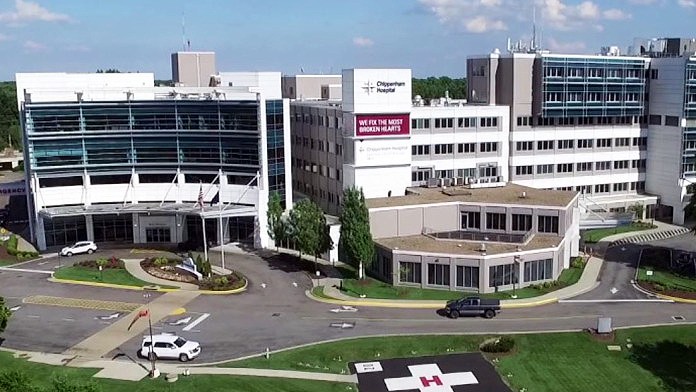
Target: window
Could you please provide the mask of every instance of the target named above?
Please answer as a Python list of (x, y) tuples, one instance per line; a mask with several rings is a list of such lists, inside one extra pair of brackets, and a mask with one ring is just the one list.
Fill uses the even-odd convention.
[(637, 93), (626, 93), (625, 96), (625, 101), (634, 103), (639, 101), (639, 99), (640, 95)]
[(594, 193), (609, 193), (609, 188), (610, 190), (609, 184), (598, 184), (594, 186)]
[(515, 169), (515, 174), (519, 176), (526, 175), (532, 175), (533, 173), (533, 167), (532, 165), (529, 165), (525, 166), (516, 166)]
[(606, 101), (609, 102), (620, 102), (621, 100), (621, 95), (620, 93), (610, 92), (612, 93), (607, 93), (607, 97)]
[(630, 145), (630, 138), (624, 137), (626, 138), (616, 138), (614, 142), (616, 147), (626, 147)]
[(435, 128), (452, 128), (453, 126), (453, 118), (436, 118), (435, 121)]
[(634, 137), (632, 140), (632, 145), (634, 146), (645, 147), (647, 144), (647, 137)]
[(479, 267), (461, 266), (456, 266), (456, 287), (479, 288)]
[(602, 69), (600, 68), (589, 68), (587, 71), (587, 77), (590, 78), (602, 78)]
[(645, 169), (646, 167), (646, 159), (639, 159), (637, 160), (632, 160), (632, 168), (635, 169)]
[(486, 213), (486, 228), (489, 230), (506, 230), (506, 215), (503, 213)]
[(546, 259), (544, 260), (540, 260), (525, 262), (524, 265), (524, 282), (531, 282), (544, 280), (548, 280), (553, 278), (553, 259)]
[(496, 142), (483, 142), (479, 144), (479, 152), (485, 153), (486, 152), (495, 152), (498, 150), (497, 147), (498, 143)]
[(417, 156), (430, 155), (430, 146), (428, 145), (416, 145), (412, 146), (412, 154), (413, 156)]
[(679, 117), (675, 116), (665, 116), (665, 125), (667, 126), (671, 126), (678, 127), (679, 125)]
[(656, 69), (651, 69), (650, 75), (650, 79), (658, 79), (659, 74), (658, 71), (660, 70)]
[(554, 144), (555, 144), (553, 140), (547, 140), (543, 141), (537, 141), (537, 150), (553, 150), (554, 148)]
[(462, 154), (463, 153), (475, 153), (475, 148), (476, 144), (474, 143), (459, 143), (458, 146), (458, 153)]
[(563, 94), (558, 92), (547, 92), (546, 94), (545, 92), (546, 102), (562, 102), (562, 100)]
[(528, 116), (523, 116), (521, 117), (517, 117), (517, 126), (531, 126), (532, 124), (532, 117)]
[(567, 140), (559, 140), (558, 143), (558, 149), (573, 149), (574, 147), (574, 140), (570, 139), (565, 139)]
[(580, 92), (569, 92), (568, 94), (567, 92), (567, 97), (566, 101), (569, 102), (581, 102), (583, 97), (583, 94)]
[(569, 173), (573, 171), (573, 164), (571, 163), (564, 163), (562, 164), (557, 164), (556, 167), (556, 172), (559, 173)]
[(170, 242), (171, 238), (170, 233), (170, 228), (166, 227), (156, 227), (152, 228), (146, 228), (146, 242), (151, 243), (166, 243)]
[(472, 117), (468, 117), (466, 118), (458, 118), (458, 127), (461, 128), (466, 128), (475, 127), (476, 125), (476, 118)]
[(512, 220), (512, 231), (522, 231), (526, 232), (532, 229), (532, 216), (525, 214), (512, 214), (511, 218)]
[(599, 161), (595, 163), (595, 170), (599, 171), (610, 170), (611, 168), (611, 161)]
[(585, 172), (592, 171), (593, 163), (591, 162), (578, 162), (576, 165), (576, 171), (579, 172)]
[(450, 264), (440, 264), (428, 263), (428, 285), (450, 286)]
[(562, 67), (549, 67), (545, 69), (545, 76), (548, 77), (563, 77), (564, 73), (564, 68)]
[(479, 178), (486, 178), (497, 177), (498, 175), (498, 167), (493, 164), (489, 164), (487, 165), (479, 166), (478, 168), (479, 174)]
[(430, 177), (431, 171), (430, 169), (419, 169), (417, 170), (412, 172), (412, 182), (423, 182), (427, 181)]
[(533, 142), (531, 141), (520, 141), (516, 142), (516, 150), (519, 151), (529, 151), (533, 150)]
[(496, 117), (481, 117), (479, 120), (479, 127), (497, 127), (498, 125), (498, 118)]
[(614, 170), (628, 169), (629, 165), (629, 161), (627, 160), (617, 160), (619, 161), (614, 161), (613, 166)]
[(495, 287), (514, 284), (512, 283), (516, 281), (515, 270), (515, 264), (506, 264), (504, 265), (493, 266), (489, 267), (489, 287)]
[(552, 174), (553, 172), (553, 164), (543, 164), (541, 165), (537, 165), (536, 172), (536, 174)]
[(558, 234), (559, 228), (559, 220), (558, 216), (538, 216), (538, 223), (537, 232), (542, 233), (553, 233)]
[(623, 192), (628, 190), (628, 183), (617, 183), (613, 184), (613, 192)]
[(593, 140), (591, 139), (578, 139), (577, 142), (577, 148), (580, 149), (586, 149), (593, 148)]
[(601, 139), (597, 139), (597, 147), (600, 148), (610, 148), (612, 145), (612, 139), (610, 138), (599, 138)]
[(436, 155), (449, 154), (453, 154), (453, 144), (437, 144), (433, 147), (435, 147), (434, 152)]
[(421, 269), (421, 264), (414, 262), (400, 262), (399, 274), (399, 278), (400, 282), (409, 283), (416, 283), (420, 284), (422, 282)]
[(662, 116), (660, 115), (650, 115), (648, 121), (650, 125), (662, 125)]
[(430, 119), (412, 119), (412, 129), (429, 129), (430, 127)]
[(481, 225), (480, 224), (480, 212), (471, 211), (461, 212), (461, 229), (480, 229)]

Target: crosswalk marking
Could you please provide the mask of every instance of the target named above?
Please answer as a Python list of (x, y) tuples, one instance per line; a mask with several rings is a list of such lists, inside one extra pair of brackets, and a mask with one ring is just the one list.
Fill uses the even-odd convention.
[(688, 228), (679, 228), (681, 229), (663, 231), (640, 234), (632, 236), (615, 241), (610, 244), (610, 246), (613, 246), (634, 243), (648, 242), (657, 240), (670, 238), (687, 233), (690, 231)]
[(142, 304), (111, 301), (95, 300), (75, 298), (58, 297), (37, 295), (24, 298), (23, 303), (28, 304), (65, 307), (80, 308), (98, 310), (118, 311), (123, 312), (131, 312), (142, 306)]

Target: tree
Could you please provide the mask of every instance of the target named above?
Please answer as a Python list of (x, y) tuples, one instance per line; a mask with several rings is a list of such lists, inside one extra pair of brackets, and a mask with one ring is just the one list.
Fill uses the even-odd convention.
[(303, 199), (294, 206), (290, 212), (289, 225), (292, 227), (293, 239), (300, 253), (300, 258), (303, 253), (315, 256), (315, 263), (318, 255), (330, 242), (326, 242), (327, 230), (325, 217), (320, 207), (313, 202), (307, 199)]
[(412, 95), (420, 95), (423, 99), (428, 100), (436, 98), (440, 98), (445, 96), (445, 92), (449, 92), (449, 97), (455, 99), (467, 99), (467, 82), (466, 78), (454, 79), (447, 77), (429, 77), (426, 79), (422, 79), (412, 78)]
[(628, 212), (633, 212), (635, 215), (636, 219), (642, 219), (644, 210), (644, 208), (643, 204), (637, 203), (635, 203), (627, 208)]
[(364, 268), (366, 264), (369, 266), (373, 259), (375, 251), (370, 229), (369, 214), (362, 189), (359, 190), (352, 187), (344, 191), (342, 208), (342, 212), (340, 216), (341, 230), (339, 245), (344, 250), (349, 262), (359, 265), (358, 276), (360, 279), (364, 278)]
[(286, 230), (286, 226), (283, 220), (283, 211), (282, 202), (280, 194), (277, 191), (272, 193), (269, 199), (268, 204), (267, 218), (268, 234), (274, 242), (276, 246), (276, 250), (278, 251), (279, 243), (285, 239)]
[(11, 312), (5, 305), (5, 301), (3, 297), (0, 297), (0, 334), (4, 331), (7, 326), (9, 319), (11, 316)]

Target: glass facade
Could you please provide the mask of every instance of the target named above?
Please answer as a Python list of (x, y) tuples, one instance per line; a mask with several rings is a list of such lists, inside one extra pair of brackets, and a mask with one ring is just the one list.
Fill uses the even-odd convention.
[[(163, 101), (52, 103), (25, 103), (25, 120), (31, 169), (40, 175), (88, 171), (93, 172), (115, 170), (166, 170), (172, 173), (177, 167), (184, 172), (216, 172), (220, 169), (227, 173), (253, 177), (260, 169), (259, 148), (258, 101)], [(274, 108), (280, 104), (278, 121), (275, 108), (268, 127), (276, 132), (283, 132), (282, 101), (272, 101), (267, 104)], [(279, 147), (282, 155), (282, 136), (280, 146), (274, 145), (274, 154)]]
[[(685, 70), (684, 117), (688, 123), (693, 123), (696, 119), (696, 60), (690, 58), (686, 63)], [(696, 176), (696, 127), (687, 127), (683, 129), (682, 140), (683, 145), (682, 154), (682, 158), (681, 177), (691, 177)]]
[(285, 209), (285, 155), (284, 134), (285, 132), (283, 118), (283, 100), (270, 100), (266, 101), (267, 137), (268, 171), (269, 193), (278, 192), (281, 197), (281, 203)]
[(646, 72), (646, 61), (642, 59), (625, 58), (608, 56), (594, 57), (545, 56), (541, 58), (542, 102), (541, 113), (542, 117), (596, 117), (641, 116), (645, 114)]

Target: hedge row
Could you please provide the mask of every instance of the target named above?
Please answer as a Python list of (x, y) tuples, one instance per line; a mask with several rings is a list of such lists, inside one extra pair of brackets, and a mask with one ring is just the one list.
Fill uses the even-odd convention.
[(7, 251), (9, 255), (15, 256), (18, 258), (26, 258), (24, 259), (34, 258), (39, 256), (38, 252), (22, 252), (18, 250), (18, 239), (16, 235), (12, 234), (3, 244)]

